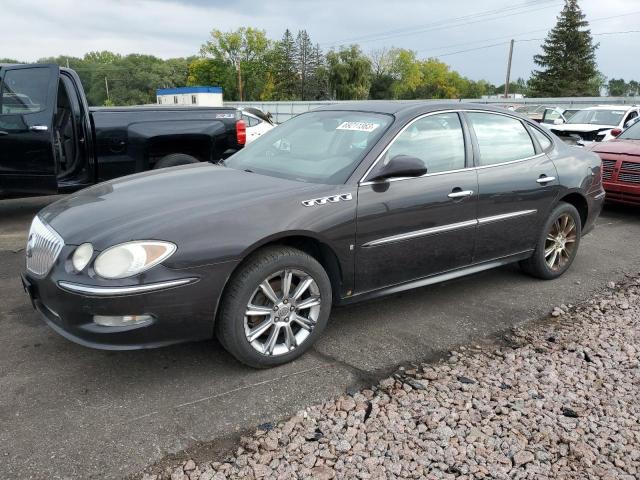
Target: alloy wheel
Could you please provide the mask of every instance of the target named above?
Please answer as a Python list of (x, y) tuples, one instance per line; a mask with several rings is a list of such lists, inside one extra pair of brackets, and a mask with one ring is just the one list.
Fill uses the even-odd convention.
[(551, 227), (546, 237), (544, 254), (546, 263), (549, 269), (556, 271), (562, 270), (570, 261), (574, 253), (577, 237), (576, 223), (571, 215), (564, 213), (558, 217)]
[(264, 279), (254, 291), (247, 305), (244, 318), (244, 329), (247, 340), (255, 350), (264, 355), (271, 356), (284, 355), (294, 350), (304, 342), (309, 337), (315, 326), (319, 317), (321, 306), (320, 290), (315, 280), (306, 272), (296, 269), (285, 269)]

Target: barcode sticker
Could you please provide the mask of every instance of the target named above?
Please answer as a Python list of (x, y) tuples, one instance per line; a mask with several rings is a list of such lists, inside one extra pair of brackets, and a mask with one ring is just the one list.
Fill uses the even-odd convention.
[(380, 124), (365, 122), (344, 122), (335, 129), (340, 130), (349, 130), (356, 131), (371, 132), (378, 128)]

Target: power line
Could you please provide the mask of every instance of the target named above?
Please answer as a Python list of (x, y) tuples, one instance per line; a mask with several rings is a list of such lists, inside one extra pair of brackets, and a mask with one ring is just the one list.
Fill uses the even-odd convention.
[[(551, 30), (548, 28), (542, 28), (544, 29), (539, 29), (502, 36), (489, 38), (454, 44), (438, 47), (438, 51), (444, 51), (441, 55), (436, 51), (429, 56), (445, 56), (488, 48), (496, 46), (508, 44), (508, 41), (502, 42), (480, 47), (457, 51), (458, 52), (447, 52), (448, 49), (455, 47), (473, 44), (477, 44), (481, 42), (504, 39), (510, 39), (515, 37), (532, 33), (545, 32)], [(640, 14), (640, 11), (627, 12), (627, 13), (604, 17), (597, 18), (590, 20), (589, 24), (601, 21), (633, 15)], [(539, 40), (545, 40), (543, 39), (516, 39), (516, 42)], [(419, 51), (416, 53), (424, 55), (424, 51)], [(630, 33), (635, 33), (635, 31), (627, 31)], [(619, 32), (611, 32), (612, 35)], [(602, 34), (609, 34), (606, 32)]]
[[(350, 42), (364, 43), (420, 33), (437, 30), (444, 28), (453, 28), (486, 21), (500, 19), (507, 17), (529, 13), (558, 6), (558, 0), (541, 0), (536, 2), (529, 2), (525, 4), (514, 6), (508, 6), (498, 9), (442, 20), (436, 22), (428, 23), (419, 27), (399, 29), (340, 40), (339, 41), (325, 42), (321, 43), (322, 46), (334, 46)], [(470, 18), (474, 18), (473, 21), (457, 23)], [(479, 17), (499, 15), (494, 18), (479, 18)], [(540, 5), (546, 3), (552, 3), (541, 8)]]

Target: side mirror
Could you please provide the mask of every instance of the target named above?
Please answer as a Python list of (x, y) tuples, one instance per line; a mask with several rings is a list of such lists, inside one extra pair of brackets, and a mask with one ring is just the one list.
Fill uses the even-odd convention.
[(369, 181), (384, 180), (391, 178), (410, 177), (418, 177), (427, 173), (427, 169), (422, 160), (416, 157), (407, 155), (397, 155), (390, 159), (390, 161)]
[(613, 137), (617, 137), (618, 136), (622, 133), (622, 129), (618, 128), (613, 128), (610, 133)]

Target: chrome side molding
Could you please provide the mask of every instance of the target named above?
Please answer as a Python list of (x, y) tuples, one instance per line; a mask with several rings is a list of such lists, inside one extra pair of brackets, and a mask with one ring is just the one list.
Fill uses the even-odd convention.
[(519, 217), (531, 215), (537, 213), (537, 210), (526, 210), (508, 213), (455, 223), (424, 229), (418, 230), (396, 235), (385, 237), (368, 242), (362, 245), (362, 248), (373, 247), (420, 237), (442, 233), (460, 229), (467, 228)]

